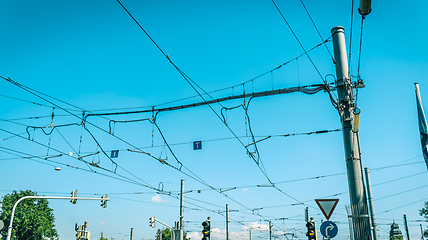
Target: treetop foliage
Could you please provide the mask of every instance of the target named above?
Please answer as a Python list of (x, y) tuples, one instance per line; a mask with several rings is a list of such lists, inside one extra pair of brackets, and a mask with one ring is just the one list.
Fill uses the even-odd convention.
[[(58, 235), (54, 224), (54, 216), (52, 210), (48, 205), (48, 201), (45, 199), (25, 199), (18, 204), (15, 211), (12, 228), (12, 235), (11, 239), (28, 240), (41, 240), (45, 238), (57, 239)], [(12, 209), (15, 203), (21, 198), (27, 196), (37, 196), (37, 193), (30, 190), (23, 191), (21, 189), (20, 192), (14, 191), (10, 194), (4, 196), (1, 201), (2, 207), (2, 211), (0, 214), (0, 220), (4, 221), (5, 227), (0, 230), (0, 233), (6, 240), (8, 227), (10, 223)]]

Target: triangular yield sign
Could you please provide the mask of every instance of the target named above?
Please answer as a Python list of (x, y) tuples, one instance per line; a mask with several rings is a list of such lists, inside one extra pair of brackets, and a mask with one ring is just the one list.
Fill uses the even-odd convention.
[(328, 221), (331, 216), (339, 200), (340, 199), (315, 199), (316, 202), (319, 207), (326, 218)]

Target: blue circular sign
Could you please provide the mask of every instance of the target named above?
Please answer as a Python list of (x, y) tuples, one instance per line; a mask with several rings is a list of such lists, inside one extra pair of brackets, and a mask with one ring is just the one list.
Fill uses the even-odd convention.
[(337, 226), (334, 222), (330, 221), (324, 221), (320, 227), (320, 231), (322, 235), (326, 238), (333, 238), (337, 235), (338, 231), (338, 227)]

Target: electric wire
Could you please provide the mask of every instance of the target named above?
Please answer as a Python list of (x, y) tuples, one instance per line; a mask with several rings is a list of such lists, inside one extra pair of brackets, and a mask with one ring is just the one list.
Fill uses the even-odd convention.
[(317, 32), (319, 36), (323, 42), (323, 44), (328, 52), (331, 58), (331, 59), (335, 59), (334, 58), (332, 54), (328, 48), (325, 41), (317, 27), (314, 21), (305, 5), (303, 1), (304, 0), (300, 0), (300, 1), (306, 12), (311, 21)]
[(272, 0), (272, 2), (281, 16), (284, 21), (290, 30), (297, 41), (304, 52), (305, 54), (308, 58), (315, 69), (320, 77), (321, 77), (322, 81), (325, 81), (323, 77), (314, 63), (308, 53), (305, 49), (303, 45), (293, 30), (277, 5), (274, 0)]
[[(297, 36), (293, 30), (277, 5), (274, 0), (272, 0), (272, 2), (281, 16), (284, 21), (290, 30), (302, 49), (304, 53), (308, 58), (318, 74), (321, 78), (324, 83), (326, 91), (327, 91), (331, 99), (331, 101), (333, 105), (338, 110), (337, 106), (338, 107), (331, 95), (331, 94), (328, 83), (327, 82), (323, 77), (318, 69), (310, 56)], [(305, 6), (302, 0), (301, 1), (301, 2), (310, 18), (312, 22), (324, 43), (324, 44), (328, 51), (332, 59), (335, 60), (325, 44), (325, 42), (322, 37), (310, 15)]]
[[(87, 122), (93, 126), (105, 132), (107, 132), (105, 130), (101, 128), (96, 125), (89, 122), (84, 118), (77, 115), (46, 99), (34, 93), (35, 92), (48, 96), (45, 94), (41, 93), (36, 90), (30, 88), (14, 81), (9, 78), (7, 80), (5, 77), (1, 76), (0, 77), (18, 87), (30, 93), (55, 106), (75, 117), (76, 117), (82, 120), (83, 126), (88, 133), (92, 136), (94, 141), (96, 142), (98, 147), (102, 148), (102, 147), (96, 139), (95, 137), (87, 128), (85, 124)], [(115, 164), (116, 168), (118, 167), (134, 177), (145, 183), (144, 181), (134, 174), (120, 166), (113, 160), (111, 158), (105, 151), (103, 151), (104, 155), (114, 164)], [(114, 135), (112, 135), (116, 138), (130, 145), (130, 146), (134, 146), (133, 145), (122, 139)], [(74, 107), (79, 108), (75, 106), (55, 98), (51, 97), (52, 98), (63, 103), (65, 103)], [(106, 170), (108, 169), (103, 169)], [(155, 189), (157, 188), (152, 188)]]
[(351, 3), (351, 10), (350, 27), (350, 38), (348, 60), (348, 75), (351, 76), (350, 72), (351, 70), (351, 62), (352, 44), (353, 26), (353, 22), (354, 4), (354, 0), (352, 0)]
[[(86, 169), (74, 166), (56, 161), (50, 159), (46, 159), (43, 157), (33, 155), (25, 153), (21, 151), (15, 150), (8, 148), (2, 147), (0, 146), (1, 149), (4, 149), (13, 152), (21, 154), (20, 155), (8, 152), (7, 153), (17, 156), (19, 156), (22, 158), (32, 160), (43, 164), (47, 164), (51, 166), (55, 166), (56, 165), (52, 165), (45, 162), (46, 161), (70, 168), (75, 170), (79, 170), (96, 174), (101, 175), (107, 177), (125, 182), (126, 182), (140, 186), (142, 186), (147, 187), (147, 186), (134, 180), (125, 177), (121, 178), (95, 171), (93, 171)], [(124, 177), (119, 174), (115, 174), (121, 177)], [(20, 156), (22, 155), (26, 155), (24, 157)], [(7, 151), (0, 150), (1, 151), (5, 152)], [(37, 160), (33, 158), (41, 159)], [(149, 187), (147, 188), (151, 189), (153, 188)]]
[(391, 197), (406, 193), (416, 190), (423, 188), (428, 187), (428, 185), (423, 185), (425, 186), (421, 186), (411, 189), (407, 190), (397, 193), (386, 196), (379, 198), (374, 199), (373, 201), (376, 201)]
[[(99, 146), (101, 150), (102, 148), (98, 142), (89, 130), (85, 127), (86, 119), (87, 118), (82, 118), (68, 111), (63, 109), (59, 106), (40, 96), (27, 89), (29, 87), (26, 87), (14, 81), (9, 78), (7, 79), (1, 76), (0, 77), (9, 82), (30, 93), (50, 103), (76, 117), (83, 120), (83, 125), (88, 132), (91, 136), (92, 135), (98, 146)], [(185, 172), (181, 171), (177, 168), (173, 166), (168, 164), (169, 166), (174, 168), (195, 180), (215, 190), (215, 188), (205, 182), (187, 168), (186, 169), (191, 172), (194, 176), (191, 175)], [(220, 193), (237, 204), (250, 210), (250, 208), (249, 208), (235, 200), (223, 193)], [(135, 177), (141, 181), (145, 182), (139, 178), (125, 169), (117, 165), (116, 165), (131, 175)], [(176, 160), (179, 162), (172, 150), (168, 145), (166, 142), (166, 140), (163, 136), (163, 134), (161, 134), (170, 151), (171, 151)], [(122, 139), (122, 141), (123, 141), (133, 147), (136, 147), (131, 144)], [(148, 187), (155, 190), (157, 189), (153, 187), (148, 184), (146, 185), (151, 187)], [(104, 130), (93, 124), (92, 125), (94, 126), (104, 131)], [(106, 156), (110, 159), (110, 157), (103, 151)], [(156, 127), (159, 129), (159, 128), (155, 122), (154, 122)], [(0, 130), (9, 132), (3, 129), (0, 129)], [(116, 174), (115, 172), (109, 171), (112, 173)], [(119, 139), (121, 139), (116, 136), (115, 137)], [(109, 170), (102, 168), (107, 171)], [(42, 145), (44, 144), (38, 143)], [(59, 152), (61, 151), (55, 150)], [(84, 160), (79, 159), (82, 161)]]
[[(194, 177), (184, 172), (179, 170), (179, 171), (184, 173), (186, 175), (197, 181), (202, 183), (207, 186), (212, 188), (214, 189), (216, 189), (211, 186), (198, 177), (200, 179), (197, 179)], [(244, 207), (245, 207), (244, 205), (229, 197), (225, 194), (221, 193), (225, 196), (236, 203)], [(170, 149), (173, 155), (176, 159), (178, 162), (178, 159), (177, 159), (172, 151), (172, 149)], [(186, 169), (197, 177), (197, 175), (196, 175), (187, 168)], [(155, 125), (159, 130), (160, 130), (156, 123)], [(101, 148), (100, 144), (97, 142), (99, 147)], [(48, 100), (41, 98), (44, 100), (49, 102)], [(89, 134), (93, 135), (92, 134), (89, 130)], [(150, 186), (150, 188), (155, 189), (155, 188)], [(96, 137), (93, 137), (95, 141), (98, 141), (94, 138)], [(8, 79), (8, 81), (13, 81), (9, 79)], [(131, 174), (132, 175), (135, 177), (136, 177), (135, 175)], [(129, 173), (128, 171), (124, 169), (126, 171)], [(20, 83), (19, 85), (16, 86), (20, 86)], [(0, 129), (0, 130), (4, 130), (2, 129)], [(162, 136), (164, 135), (162, 134), (161, 134)], [(176, 169), (178, 170), (177, 167)], [(114, 173), (116, 174), (115, 171)], [(139, 179), (138, 176), (137, 178)], [(142, 181), (141, 178), (140, 180)], [(164, 140), (166, 140), (165, 138)], [(57, 149), (56, 151), (58, 151)], [(104, 170), (106, 170), (105, 168)], [(168, 147), (169, 149), (169, 146)]]
[(365, 17), (363, 16), (362, 15), (361, 26), (361, 31), (360, 35), (359, 50), (358, 62), (357, 75), (360, 80), (360, 69), (361, 55), (362, 47), (363, 31), (363, 25)]
[(9, 120), (1, 118), (0, 117), (0, 121), (4, 121), (18, 125), (23, 126), (25, 126), (26, 128), (27, 125), (13, 121), (14, 120)]
[(377, 213), (376, 212), (377, 216), (379, 214), (383, 214), (391, 211), (394, 210), (405, 207), (411, 205), (418, 203), (420, 203), (424, 201), (427, 201), (428, 199), (428, 198), (425, 198), (406, 204), (390, 209)]
[[(207, 95), (212, 98), (209, 94), (198, 85), (179, 68), (172, 62), (170, 58), (151, 37), (138, 22), (132, 15), (119, 0), (117, 0), (118, 2), (122, 7), (134, 21), (144, 32), (155, 45), (161, 52), (169, 61), (180, 74), (201, 98), (205, 103), (207, 101), (206, 100), (202, 94), (197, 90), (195, 86), (196, 86), (203, 91), (205, 95)], [(262, 166), (260, 165), (261, 159), (257, 160), (254, 157), (245, 146), (243, 143), (237, 136), (229, 126), (225, 124), (226, 127), (234, 136), (246, 150), (250, 157), (254, 160), (261, 171), (268, 181), (272, 183), (272, 182), (269, 178), (267, 173), (265, 169), (263, 169), (263, 164)], [(219, 119), (222, 120), (219, 114), (214, 110), (210, 104), (208, 104), (208, 106)], [(321, 78), (323, 77), (320, 74)], [(285, 192), (280, 191), (283, 193)]]
[[(209, 93), (208, 93), (204, 90), (177, 66), (172, 62), (170, 58), (160, 47), (147, 32), (132, 15), (119, 0), (117, 0), (118, 2), (122, 7), (134, 21), (144, 32), (155, 45), (161, 52), (169, 61), (180, 74), (193, 89), (201, 98), (205, 103), (207, 101), (204, 97), (196, 88), (197, 87), (203, 91), (205, 95), (207, 95), (213, 99)], [(269, 181), (271, 181), (268, 176), (266, 170), (261, 166), (260, 165), (260, 159), (256, 160), (254, 157), (248, 150), (243, 143), (237, 136), (229, 126), (225, 124), (226, 127), (234, 136), (246, 150), (250, 157), (254, 160), (261, 171)], [(208, 104), (208, 106), (219, 119), (221, 120), (221, 118), (218, 113), (214, 110), (210, 104)]]
[[(71, 156), (70, 156), (66, 153), (61, 151), (54, 148), (50, 148), (53, 150), (64, 155), (64, 156), (68, 156), (84, 163), (89, 164), (91, 164), (90, 163), (80, 158), (81, 159)], [(47, 148), (47, 146), (43, 144), (33, 140), (30, 140), (24, 137), (20, 136), (17, 137), (27, 140), (31, 142), (42, 146)], [(149, 184), (144, 181), (140, 179), (138, 179), (144, 183), (145, 184), (141, 184), (141, 185), (153, 190), (157, 190), (158, 189), (149, 185), (151, 184)], [(121, 177), (128, 180), (133, 181), (135, 181), (126, 177), (103, 168), (103, 170), (104, 170), (111, 173), (116, 174)], [(14, 133), (0, 128), (0, 131), (3, 131), (12, 135), (17, 135)], [(97, 171), (93, 171), (91, 172), (95, 172)]]
[(1, 94), (0, 95), (0, 96), (16, 100), (29, 103), (40, 106), (52, 108), (52, 106), (41, 104), (39, 103), (26, 100), (13, 97)]

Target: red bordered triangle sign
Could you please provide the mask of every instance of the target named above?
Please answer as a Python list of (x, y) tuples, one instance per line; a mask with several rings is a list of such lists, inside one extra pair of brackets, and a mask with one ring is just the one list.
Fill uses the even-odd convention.
[(339, 200), (340, 199), (315, 199), (316, 202), (319, 207), (326, 218), (328, 221), (331, 216)]

